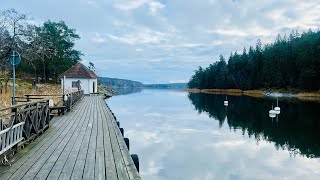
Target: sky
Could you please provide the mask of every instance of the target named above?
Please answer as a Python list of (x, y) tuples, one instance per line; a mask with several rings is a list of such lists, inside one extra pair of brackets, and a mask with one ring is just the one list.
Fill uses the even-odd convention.
[(20, 0), (0, 0), (0, 10), (14, 8), (21, 13), (25, 13), (30, 17), (30, 21), (36, 24), (41, 24), (47, 20), (58, 21), (63, 20), (70, 28), (74, 28), (81, 37), (76, 43), (76, 48), (83, 53), (82, 62), (87, 65), (90, 60), (96, 65), (98, 76), (121, 78), (135, 80), (145, 83), (164, 83), (187, 82), (199, 65), (205, 67), (218, 60), (221, 53), (227, 60), (231, 52), (242, 52), (244, 47), (255, 46), (257, 39), (261, 38), (262, 44), (270, 43), (275, 39), (278, 33), (282, 35), (290, 33), (293, 29), (301, 32), (309, 29), (318, 30), (320, 26), (320, 0), (262, 0), (258, 1), (246, 0), (141, 0)]

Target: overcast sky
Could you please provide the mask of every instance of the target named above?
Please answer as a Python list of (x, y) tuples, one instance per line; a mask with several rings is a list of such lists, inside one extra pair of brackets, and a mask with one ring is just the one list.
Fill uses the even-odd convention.
[(264, 0), (257, 1), (245, 0), (110, 0), (0, 0), (0, 10), (12, 8), (29, 15), (34, 23), (42, 23), (49, 19), (55, 21), (64, 20), (69, 27), (76, 29), (81, 38), (76, 44), (78, 49), (84, 53), (83, 60), (84, 65), (91, 61), (97, 66), (98, 75), (136, 80), (146, 83), (187, 82), (195, 69), (199, 66), (206, 66), (219, 58), (219, 54), (225, 55), (227, 59), (231, 51), (241, 52), (244, 46), (255, 45), (257, 39), (261, 38), (263, 44), (273, 41), (278, 33), (283, 34), (290, 33), (293, 28), (301, 31), (309, 29), (317, 30), (320, 26), (320, 0)]

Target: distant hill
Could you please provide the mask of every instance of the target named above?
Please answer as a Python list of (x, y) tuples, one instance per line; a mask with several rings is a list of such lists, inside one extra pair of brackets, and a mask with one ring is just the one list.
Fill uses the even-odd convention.
[(187, 88), (187, 84), (185, 83), (171, 83), (167, 84), (152, 84), (144, 85), (145, 88), (149, 88), (162, 89), (185, 89)]
[(99, 83), (104, 86), (116, 88), (139, 88), (144, 86), (141, 82), (129, 80), (123, 79), (113, 78), (103, 77), (99, 77), (98, 80)]
[(187, 84), (185, 83), (177, 83), (159, 84), (146, 84), (146, 85), (140, 82), (136, 81), (129, 80), (125, 79), (112, 78), (104, 77), (99, 77), (98, 80), (100, 84), (104, 86), (116, 88), (116, 89), (121, 88), (141, 88), (160, 89), (183, 89), (187, 88)]

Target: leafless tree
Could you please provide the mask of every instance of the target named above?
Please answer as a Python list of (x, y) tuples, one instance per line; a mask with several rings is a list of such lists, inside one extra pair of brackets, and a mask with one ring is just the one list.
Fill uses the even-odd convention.
[(15, 9), (11, 9), (9, 10), (1, 11), (0, 14), (0, 63), (1, 75), (5, 82), (5, 91), (7, 91), (8, 84), (10, 77), (10, 73), (9, 71), (10, 67), (7, 60), (9, 55), (11, 51), (19, 47), (17, 42), (19, 42), (25, 35), (26, 37), (27, 18), (25, 14), (22, 14), (18, 13)]

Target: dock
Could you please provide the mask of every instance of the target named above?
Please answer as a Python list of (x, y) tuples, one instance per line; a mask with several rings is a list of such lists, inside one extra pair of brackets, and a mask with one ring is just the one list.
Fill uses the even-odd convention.
[(102, 96), (84, 96), (66, 115), (54, 117), (49, 123), (49, 127), (46, 131), (15, 154), (12, 158), (11, 165), (0, 165), (0, 180), (10, 179), (14, 180), (21, 179), (107, 179), (119, 179), (123, 180), (132, 179), (141, 179), (137, 169), (131, 157), (128, 149), (114, 116)]

